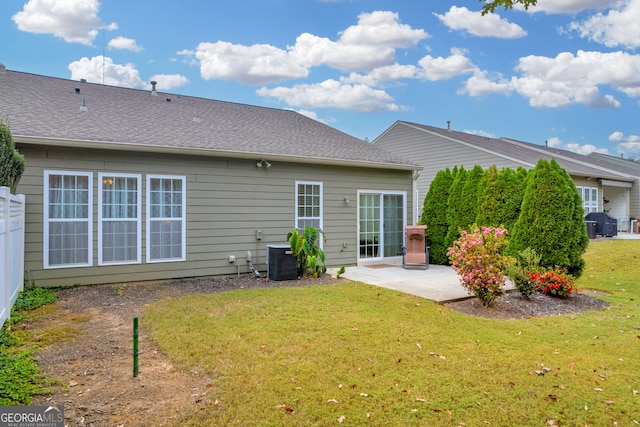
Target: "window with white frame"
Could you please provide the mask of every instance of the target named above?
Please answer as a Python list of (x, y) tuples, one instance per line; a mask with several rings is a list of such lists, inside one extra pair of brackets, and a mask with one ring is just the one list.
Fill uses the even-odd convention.
[(147, 262), (180, 261), (186, 259), (186, 178), (182, 177), (158, 175), (147, 175), (146, 202), (147, 207), (146, 238), (146, 254)]
[(582, 199), (584, 212), (585, 215), (589, 213), (598, 211), (598, 188), (594, 187), (587, 187), (577, 186), (578, 193), (579, 193)]
[(295, 227), (301, 230), (306, 226), (314, 227), (322, 231), (322, 196), (323, 189), (321, 182), (314, 182), (296, 181), (296, 204)]
[(92, 208), (93, 204), (92, 187), (92, 174), (88, 172), (60, 171), (44, 171), (43, 214), (44, 218), (43, 245), (44, 249), (43, 258), (45, 268), (56, 267), (69, 267), (88, 266), (92, 265)]
[(99, 195), (98, 200), (98, 265), (111, 264), (141, 263), (141, 174), (119, 174), (99, 173), (98, 178)]

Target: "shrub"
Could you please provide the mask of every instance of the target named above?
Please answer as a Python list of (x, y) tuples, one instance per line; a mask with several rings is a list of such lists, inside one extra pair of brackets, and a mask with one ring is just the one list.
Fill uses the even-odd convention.
[(542, 159), (527, 175), (526, 186), (519, 218), (511, 231), (510, 253), (514, 255), (528, 247), (533, 248), (541, 257), (541, 265), (554, 266), (567, 269), (568, 273), (576, 277), (580, 276), (584, 268), (582, 257), (589, 242), (580, 197), (571, 178), (552, 158), (551, 162)]
[(518, 255), (517, 264), (510, 268), (509, 275), (519, 293), (524, 297), (528, 298), (537, 291), (537, 283), (531, 278), (530, 273), (539, 271), (540, 256), (532, 248), (527, 248), (524, 250), (519, 252)]
[(499, 226), (511, 230), (519, 215), (525, 186), (526, 170), (522, 168), (517, 172), (509, 168), (504, 168), (499, 171), (495, 165), (487, 169), (479, 185), (478, 198), (478, 210), (476, 218), (476, 223), (488, 226)]
[(447, 201), (449, 196), (449, 192), (458, 168), (454, 168), (453, 172), (447, 168), (438, 172), (431, 183), (429, 190), (425, 198), (420, 223), (427, 225), (427, 244), (429, 247), (430, 263), (441, 265), (448, 264), (447, 251), (447, 247), (444, 242), (448, 231), (447, 212)]
[(502, 255), (502, 251), (507, 245), (506, 230), (502, 228), (488, 227), (474, 227), (473, 232), (461, 231), (461, 236), (447, 252), (454, 269), (461, 277), (462, 284), (469, 293), (477, 297), (483, 306), (493, 306), (497, 298), (504, 293), (505, 274), (513, 262), (512, 258)]
[(458, 170), (451, 185), (447, 201), (447, 206), (446, 217), (448, 228), (444, 240), (444, 245), (448, 248), (452, 246), (454, 241), (460, 236), (460, 230), (467, 227), (460, 224), (461, 209), (462, 201), (462, 191), (466, 181), (468, 173), (462, 165)]
[(306, 226), (301, 234), (297, 228), (289, 232), (287, 236), (293, 256), (297, 258), (298, 263), (297, 272), (299, 278), (308, 273), (315, 277), (326, 272), (325, 259), (325, 255), (323, 251), (318, 245), (320, 236), (324, 237), (324, 233), (314, 227)]
[(566, 268), (557, 268), (553, 269), (544, 269), (537, 272), (530, 272), (529, 275), (531, 279), (535, 284), (537, 290), (545, 295), (563, 298), (566, 298), (572, 295), (576, 290), (574, 286), (574, 281), (572, 276), (568, 274)]
[(0, 122), (0, 186), (5, 186), (10, 188), (10, 192), (15, 194), (17, 185), (25, 168), (25, 159), (23, 155), (19, 153), (15, 146), (10, 130), (1, 120)]

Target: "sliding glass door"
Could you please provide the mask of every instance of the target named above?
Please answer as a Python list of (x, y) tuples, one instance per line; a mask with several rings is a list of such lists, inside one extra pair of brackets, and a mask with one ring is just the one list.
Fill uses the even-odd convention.
[(359, 197), (359, 231), (359, 259), (371, 259), (398, 256), (402, 250), (405, 219), (405, 194), (401, 193), (367, 192), (360, 192)]

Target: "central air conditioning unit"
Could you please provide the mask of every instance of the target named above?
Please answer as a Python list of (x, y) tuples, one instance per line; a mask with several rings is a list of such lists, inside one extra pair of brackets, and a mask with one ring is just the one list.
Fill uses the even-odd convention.
[(267, 257), (268, 279), (273, 281), (296, 280), (297, 278), (297, 258), (291, 253), (290, 245), (286, 244), (269, 244), (267, 247)]

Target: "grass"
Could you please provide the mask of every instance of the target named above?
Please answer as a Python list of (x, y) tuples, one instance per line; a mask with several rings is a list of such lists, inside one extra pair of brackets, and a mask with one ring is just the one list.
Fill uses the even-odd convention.
[(616, 240), (592, 243), (585, 255), (587, 270), (576, 286), (602, 291), (613, 306), (608, 310), (565, 316), (519, 320), (493, 320), (464, 315), (416, 297), (355, 282), (314, 287), (244, 290), (212, 295), (196, 295), (164, 300), (147, 307), (142, 320), (162, 349), (180, 368), (212, 374), (216, 378), (210, 405), (184, 417), (179, 425), (330, 425), (342, 422), (346, 425), (426, 425), (435, 426), (516, 425), (520, 426), (561, 425), (634, 425), (640, 422), (640, 358), (640, 291), (638, 284), (640, 265), (640, 242)]
[(39, 316), (44, 311), (56, 300), (56, 292), (50, 289), (38, 288), (29, 288), (19, 293), (11, 313), (11, 318), (0, 328), (0, 405), (27, 405), (31, 403), (33, 395), (49, 393), (47, 387), (51, 382), (43, 376), (33, 358), (32, 353), (33, 349), (24, 349), (22, 344), (28, 339), (20, 327), (11, 329), (11, 325), (19, 326), (20, 323)]

